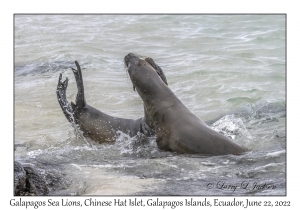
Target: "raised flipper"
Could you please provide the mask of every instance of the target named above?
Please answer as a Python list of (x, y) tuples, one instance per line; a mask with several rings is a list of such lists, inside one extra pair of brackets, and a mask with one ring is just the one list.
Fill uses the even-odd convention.
[(74, 74), (76, 81), (78, 92), (77, 91), (76, 102), (76, 106), (82, 108), (86, 106), (86, 103), (84, 95), (84, 90), (82, 74), (80, 66), (78, 62), (76, 60), (75, 62), (77, 69), (71, 68)]
[(71, 106), (67, 100), (66, 97), (66, 91), (68, 84), (68, 78), (66, 78), (64, 82), (61, 82), (62, 76), (61, 72), (60, 74), (56, 91), (57, 96), (58, 100), (59, 103), (61, 107), (64, 114), (69, 122), (73, 123), (74, 121), (73, 114), (73, 110)]
[(156, 64), (152, 58), (148, 57), (146, 57), (145, 60), (155, 69), (157, 73), (166, 85), (168, 85), (166, 77), (164, 73), (160, 67), (160, 66)]

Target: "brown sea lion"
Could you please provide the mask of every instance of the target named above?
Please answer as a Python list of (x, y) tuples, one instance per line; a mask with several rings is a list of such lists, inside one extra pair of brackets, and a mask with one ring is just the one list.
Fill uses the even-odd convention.
[(216, 155), (239, 154), (245, 152), (245, 149), (225, 136), (217, 132), (209, 127), (189, 110), (177, 97), (167, 85), (159, 78), (159, 74), (155, 68), (146, 60), (144, 56), (140, 56), (136, 54), (130, 53), (124, 57), (125, 66), (127, 67), (133, 86), (137, 91), (144, 103), (144, 106), (148, 115), (154, 121), (154, 129), (157, 137), (156, 141), (159, 149), (169, 151), (180, 153), (197, 153), (205, 155)]
[[(84, 136), (96, 141), (100, 143), (109, 142), (114, 142), (117, 136), (117, 132), (120, 131), (127, 134), (131, 137), (142, 134), (147, 137), (154, 136), (153, 123), (148, 116), (146, 112), (144, 112), (144, 117), (135, 120), (133, 119), (127, 119), (114, 117), (106, 114), (87, 104), (84, 95), (84, 88), (83, 83), (82, 72), (80, 66), (76, 60), (75, 62), (77, 69), (72, 68), (76, 80), (78, 92), (76, 98), (76, 103), (71, 102), (71, 104), (67, 101), (66, 96), (66, 91), (68, 84), (68, 78), (63, 82), (61, 81), (62, 77), (62, 74), (60, 74), (56, 91), (58, 100), (64, 114), (68, 120), (68, 121), (77, 125), (83, 133)], [(163, 72), (159, 66), (153, 61), (152, 65), (156, 68), (161, 80), (167, 85), (167, 81), (165, 76)], [(149, 57), (144, 59), (150, 59)]]

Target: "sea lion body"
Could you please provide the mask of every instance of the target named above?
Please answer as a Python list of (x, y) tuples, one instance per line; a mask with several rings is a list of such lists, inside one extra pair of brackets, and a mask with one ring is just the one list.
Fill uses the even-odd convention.
[(228, 138), (210, 128), (187, 108), (177, 97), (168, 86), (165, 85), (159, 77), (155, 69), (145, 60), (138, 55), (130, 53), (124, 59), (129, 75), (134, 87), (143, 100), (146, 111), (152, 119), (154, 123), (154, 128), (157, 139), (157, 145), (160, 149), (180, 153), (198, 153), (204, 155), (215, 155), (238, 154), (245, 152), (245, 149)]
[(131, 137), (136, 136), (138, 133), (145, 134), (141, 125), (145, 123), (142, 117), (136, 120), (131, 119), (117, 118), (106, 114), (88, 105), (86, 105), (82, 108), (72, 104), (74, 112), (74, 117), (77, 125), (78, 125), (84, 136), (96, 141), (100, 143), (108, 142), (112, 142), (116, 140), (117, 134), (117, 130), (127, 134)]
[[(77, 61), (75, 62), (77, 69), (72, 68), (76, 81), (78, 91), (76, 97), (76, 103), (71, 102), (71, 104), (67, 101), (66, 96), (66, 91), (68, 84), (68, 77), (63, 83), (61, 80), (63, 74), (60, 74), (56, 91), (57, 95), (58, 101), (66, 118), (67, 118), (69, 122), (73, 123), (80, 128), (84, 136), (96, 141), (99, 143), (111, 142), (115, 141), (119, 131), (120, 131), (132, 137), (142, 134), (143, 136), (150, 137), (154, 136), (153, 123), (147, 115), (146, 111), (144, 109), (144, 117), (135, 120), (133, 119), (127, 119), (114, 117), (106, 114), (87, 104), (84, 95), (84, 90), (82, 74), (81, 69)], [(160, 67), (156, 65), (154, 61), (150, 58), (144, 58), (152, 61), (152, 64), (157, 70), (160, 74), (161, 79), (167, 84), (166, 78), (163, 72)]]

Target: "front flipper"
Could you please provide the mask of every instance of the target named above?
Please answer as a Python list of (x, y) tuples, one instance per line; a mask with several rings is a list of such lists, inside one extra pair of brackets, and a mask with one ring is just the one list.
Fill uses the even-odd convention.
[(60, 105), (64, 114), (66, 117), (68, 121), (72, 123), (74, 121), (73, 114), (73, 110), (66, 98), (66, 91), (68, 84), (68, 78), (66, 78), (64, 82), (61, 82), (62, 76), (62, 74), (60, 74), (56, 91), (57, 97), (58, 98), (58, 102)]
[(85, 107), (86, 103), (84, 95), (84, 90), (82, 74), (80, 66), (78, 62), (76, 60), (75, 62), (77, 69), (77, 70), (73, 68), (72, 69), (73, 72), (75, 77), (78, 91), (77, 93), (76, 100), (76, 106), (81, 108)]
[(166, 85), (168, 85), (166, 77), (164, 73), (160, 67), (160, 66), (156, 64), (152, 58), (148, 57), (146, 57), (145, 60), (155, 69), (157, 73)]
[(140, 124), (140, 132), (144, 134), (144, 135), (148, 137), (156, 135), (155, 134), (154, 128), (153, 130), (147, 123), (146, 123), (144, 119), (143, 119), (141, 123)]

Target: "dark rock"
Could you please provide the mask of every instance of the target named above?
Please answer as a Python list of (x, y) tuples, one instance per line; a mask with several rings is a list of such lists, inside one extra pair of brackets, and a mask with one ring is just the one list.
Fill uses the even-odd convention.
[(15, 172), (14, 176), (15, 188), (14, 187), (15, 193), (13, 193), (17, 196), (22, 195), (37, 195), (35, 196), (47, 195), (49, 192), (47, 185), (44, 179), (37, 170), (29, 166), (24, 166), (24, 167), (19, 163), (15, 161), (14, 166), (14, 172)]
[(36, 195), (47, 195), (49, 191), (48, 190), (45, 180), (42, 177), (38, 171), (31, 167), (24, 167), (24, 169), (26, 172), (26, 179), (27, 177), (26, 184), (26, 188), (28, 189), (29, 193), (33, 193)]
[(15, 161), (14, 164), (14, 195), (21, 195), (21, 193), (25, 191), (26, 185), (26, 173), (24, 169), (20, 163)]

